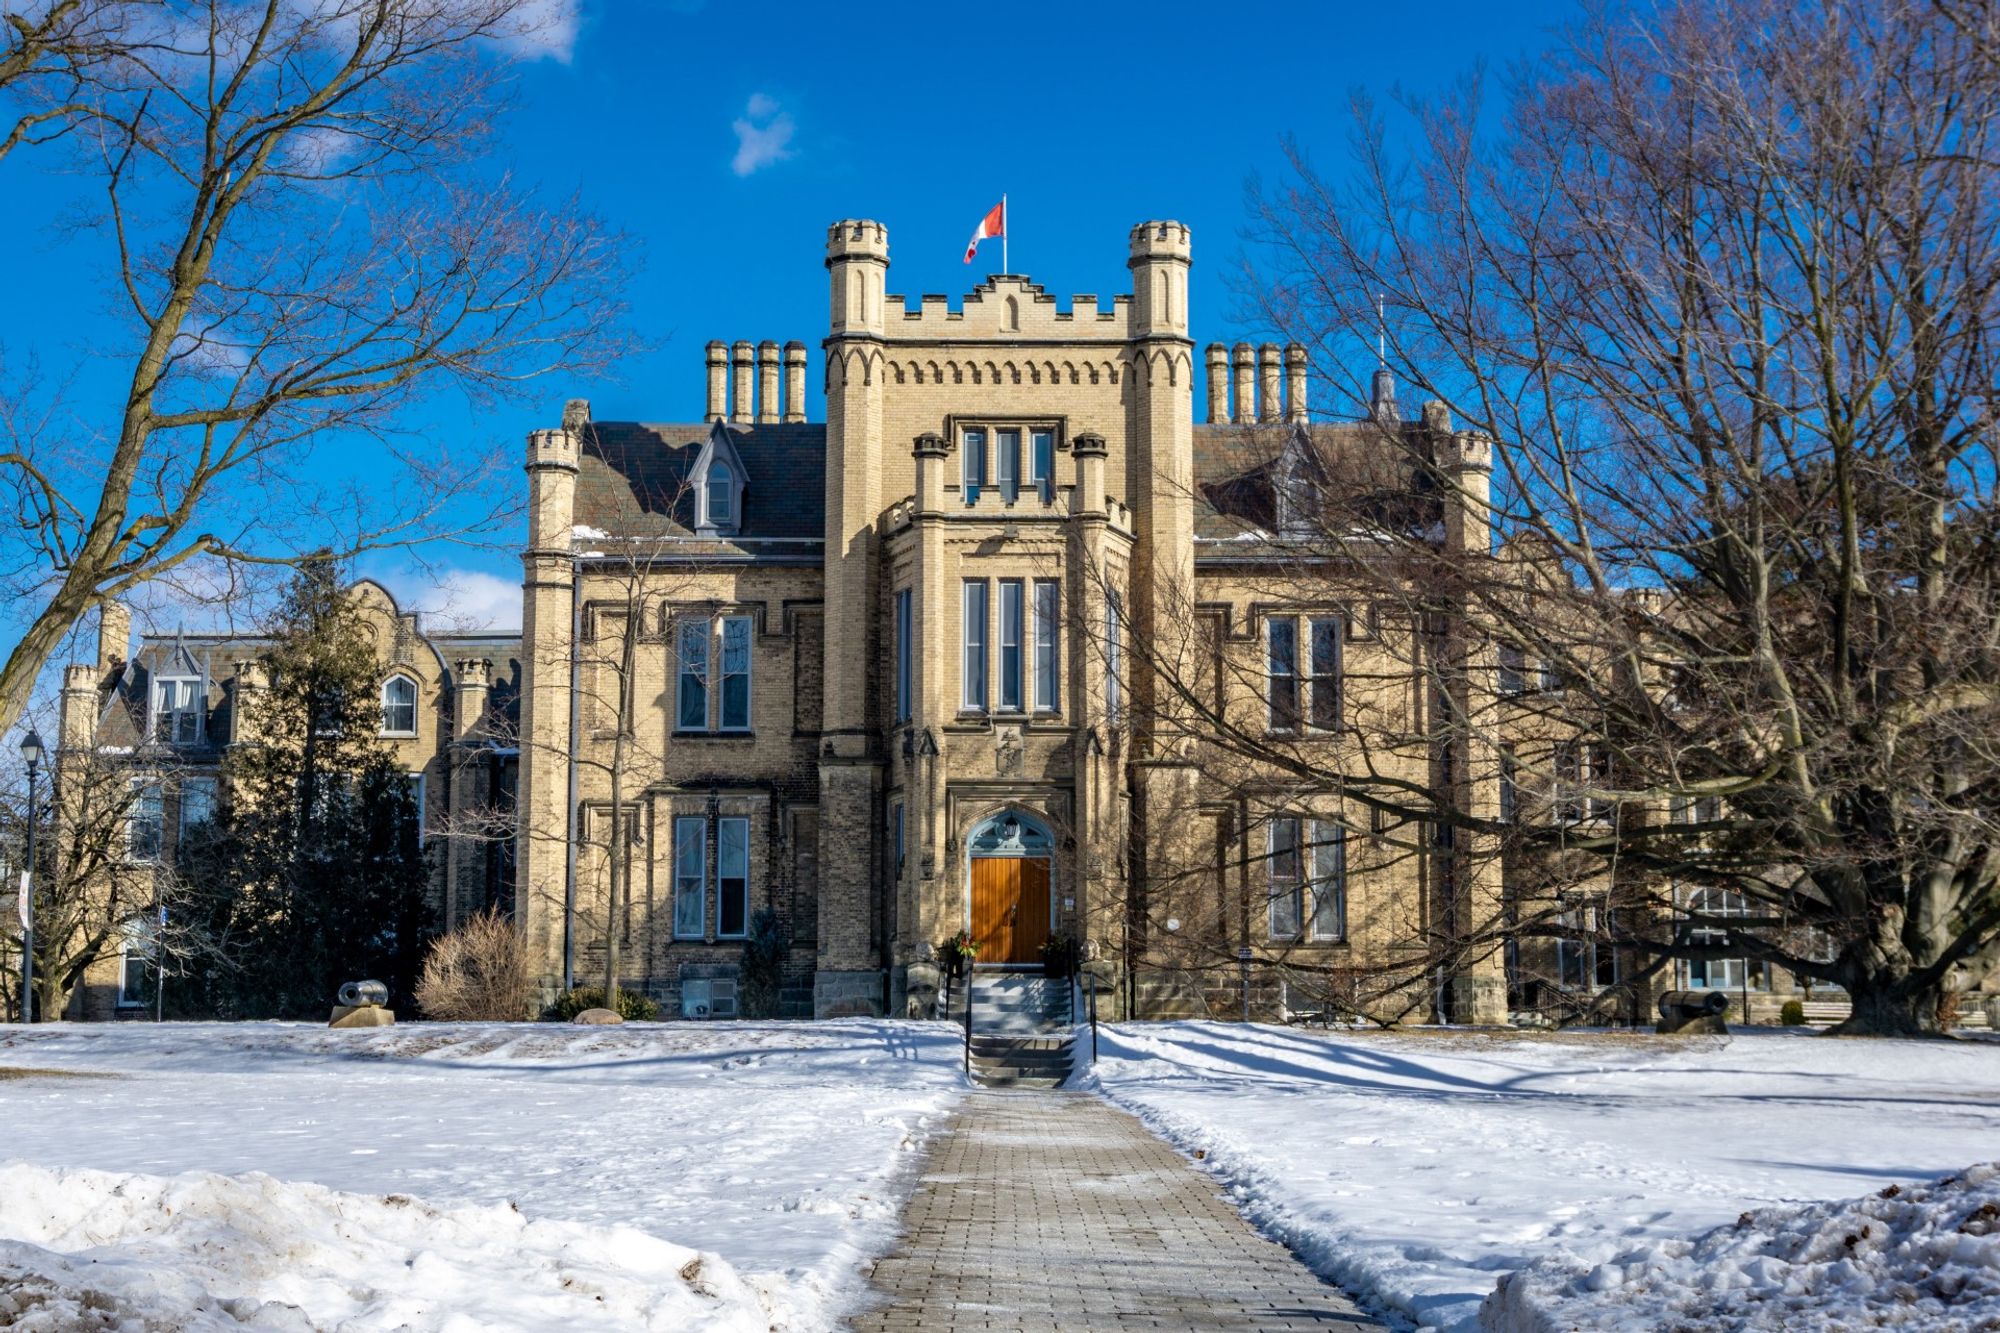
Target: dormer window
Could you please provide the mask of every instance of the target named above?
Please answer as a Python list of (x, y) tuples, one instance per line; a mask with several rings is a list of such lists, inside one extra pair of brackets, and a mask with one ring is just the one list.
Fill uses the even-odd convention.
[(726, 463), (718, 460), (711, 465), (705, 485), (706, 525), (718, 527), (733, 526), (733, 492), (734, 474)]
[(381, 693), (382, 734), (386, 736), (415, 736), (417, 731), (416, 722), (417, 685), (408, 676), (396, 675), (384, 683)]
[(728, 427), (718, 421), (713, 425), (708, 439), (695, 461), (688, 479), (694, 502), (696, 532), (704, 536), (727, 536), (736, 534), (741, 528), (746, 471)]
[(200, 681), (193, 677), (162, 678), (155, 683), (154, 700), (154, 737), (160, 742), (172, 744), (195, 744), (201, 739), (202, 717)]

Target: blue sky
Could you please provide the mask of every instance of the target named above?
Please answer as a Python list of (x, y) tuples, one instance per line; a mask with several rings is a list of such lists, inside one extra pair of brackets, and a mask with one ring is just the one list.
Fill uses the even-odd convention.
[[(1549, 29), (1577, 12), (1574, 3), (1287, 4), (919, 4), (882, 0), (864, 7), (703, 3), (698, 0), (598, 0), (583, 7), (565, 59), (540, 59), (521, 70), (519, 106), (502, 125), (499, 150), (517, 178), (557, 194), (576, 192), (631, 240), (638, 269), (628, 292), (634, 324), (657, 346), (626, 365), (618, 382), (544, 384), (540, 410), (477, 414), (440, 399), (425, 414), (433, 429), (468, 443), (495, 441), (511, 451), (529, 427), (555, 423), (564, 397), (588, 396), (599, 419), (696, 420), (703, 406), (702, 346), (709, 338), (802, 339), (815, 351), (809, 382), (818, 390), (817, 344), (826, 326), (823, 229), (833, 219), (866, 215), (890, 228), (892, 292), (961, 294), (1001, 261), (991, 242), (971, 268), (960, 262), (967, 235), (1004, 190), (1012, 203), (1011, 265), (1060, 297), (1125, 289), (1124, 236), (1133, 221), (1171, 216), (1192, 226), (1196, 258), (1192, 296), (1197, 340), (1237, 337), (1227, 276), (1240, 248), (1246, 180), (1282, 174), (1281, 136), (1295, 133), (1328, 165), (1343, 154), (1348, 90), (1434, 89), (1482, 61), (1500, 67), (1545, 45)], [(47, 208), (0, 209), (4, 253), (33, 255), (9, 277), (5, 339), (10, 360), (32, 354), (52, 374), (85, 359), (104, 334), (100, 239), (51, 231)], [(376, 558), (366, 569), (431, 606), (455, 595), (471, 620), (512, 622), (520, 567), (511, 548), (433, 551), (448, 593), (399, 558)], [(66, 185), (29, 154), (0, 165), (0, 198), (58, 198)], [(380, 465), (367, 442), (323, 441), (308, 467), (361, 473)]]

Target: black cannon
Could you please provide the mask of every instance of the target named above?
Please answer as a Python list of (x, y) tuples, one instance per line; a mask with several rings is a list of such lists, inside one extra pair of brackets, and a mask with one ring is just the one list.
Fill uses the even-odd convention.
[(1658, 1003), (1660, 1018), (1656, 1031), (1664, 1033), (1687, 1032), (1726, 1032), (1723, 1021), (1730, 1004), (1728, 994), (1715, 990), (1674, 990), (1661, 994)]

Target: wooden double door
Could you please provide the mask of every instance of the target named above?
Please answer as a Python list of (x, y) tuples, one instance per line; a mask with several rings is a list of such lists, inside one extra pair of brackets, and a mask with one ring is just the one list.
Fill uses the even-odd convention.
[(977, 963), (1042, 963), (1041, 949), (1051, 935), (1049, 860), (1041, 857), (974, 857), (971, 861), (971, 933), (980, 946)]

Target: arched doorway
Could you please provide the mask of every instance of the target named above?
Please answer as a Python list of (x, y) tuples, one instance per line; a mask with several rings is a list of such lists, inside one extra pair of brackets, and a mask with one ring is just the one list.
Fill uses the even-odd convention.
[(975, 827), (968, 841), (968, 905), (971, 935), (980, 943), (979, 965), (1041, 964), (1043, 944), (1050, 938), (1052, 917), (1052, 838), (1046, 826), (1025, 811), (1009, 810), (992, 815)]

